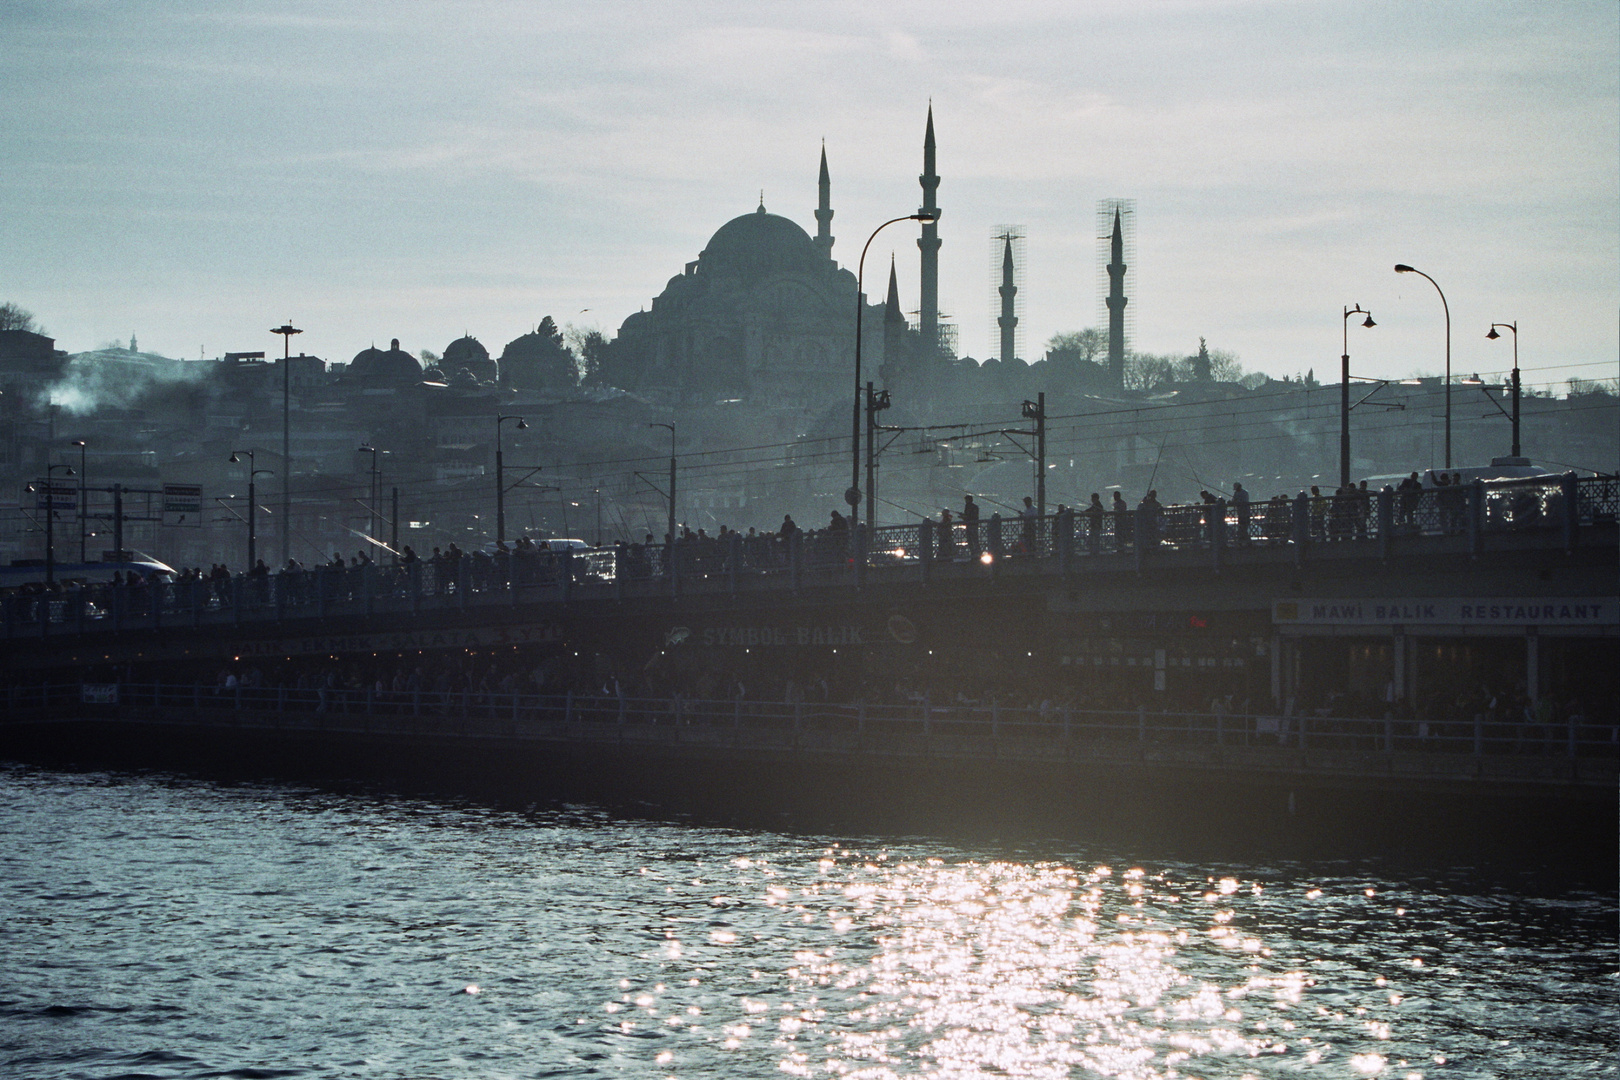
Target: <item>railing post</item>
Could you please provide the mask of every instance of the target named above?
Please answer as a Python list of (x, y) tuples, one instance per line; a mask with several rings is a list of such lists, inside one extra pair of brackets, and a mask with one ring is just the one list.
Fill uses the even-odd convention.
[(991, 554), (991, 575), (998, 573), (1000, 564), (1004, 557), (1004, 552), (1001, 514), (998, 512), (991, 515), (988, 525), (988, 548)]
[(1559, 483), (1562, 500), (1562, 524), (1563, 540), (1566, 551), (1573, 550), (1580, 519), (1579, 496), (1579, 486), (1575, 472), (1567, 472), (1560, 477)]
[(1305, 556), (1305, 550), (1310, 539), (1310, 501), (1306, 492), (1299, 492), (1294, 501), (1291, 525), (1292, 539), (1295, 552), (1296, 565), (1303, 563)]
[(935, 524), (925, 516), (918, 526), (918, 541), (919, 563), (921, 579), (925, 584), (931, 579), (934, 549), (934, 540)]
[(1067, 577), (1071, 572), (1074, 532), (1074, 511), (1067, 508), (1053, 518), (1057, 531), (1057, 553), (1060, 575)]
[(1389, 485), (1385, 485), (1376, 493), (1377, 503), (1377, 525), (1379, 540), (1379, 555), (1382, 560), (1388, 560), (1394, 521), (1394, 491)]
[(1465, 489), (1467, 504), (1467, 523), (1470, 553), (1476, 555), (1482, 551), (1483, 533), (1483, 524), (1485, 505), (1483, 481), (1476, 479)]

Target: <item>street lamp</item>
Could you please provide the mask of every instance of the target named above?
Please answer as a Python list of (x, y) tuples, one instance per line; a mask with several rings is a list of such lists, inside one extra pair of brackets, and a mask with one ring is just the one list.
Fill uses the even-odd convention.
[(675, 451), (676, 439), (676, 428), (673, 423), (651, 422), (646, 426), (668, 428), (671, 437), (669, 465), (668, 497), (669, 501), (667, 543), (673, 545), (676, 539), (676, 499), (677, 463)]
[(850, 507), (850, 537), (853, 550), (858, 551), (857, 527), (858, 523), (856, 519), (861, 496), (860, 483), (860, 429), (862, 398), (861, 364), (862, 354), (862, 329), (864, 302), (864, 260), (871, 243), (884, 228), (901, 221), (936, 222), (939, 216), (938, 210), (925, 209), (913, 214), (895, 218), (880, 224), (871, 234), (863, 247), (858, 264), (855, 327), (854, 395), (852, 413), (852, 482), (845, 494), (845, 501)]
[(1416, 273), (1430, 281), (1440, 296), (1445, 314), (1446, 328), (1446, 347), (1444, 401), (1444, 467), (1449, 470), (1452, 464), (1451, 445), (1451, 328), (1449, 316), (1449, 308), (1443, 292), (1433, 278), (1423, 272), (1405, 264), (1396, 264), (1394, 270), (1398, 273)]
[(1369, 313), (1358, 306), (1344, 308), (1342, 324), (1343, 340), (1341, 379), (1340, 483), (1340, 488), (1348, 488), (1350, 484), (1351, 461), (1350, 456), (1350, 395), (1349, 384), (1351, 380), (1348, 350), (1348, 319), (1351, 314), (1363, 314), (1367, 317), (1361, 325), (1369, 329), (1376, 325)]
[(269, 331), (284, 337), (283, 388), (283, 510), (280, 561), (283, 566), (290, 560), (290, 534), (291, 526), (290, 503), (290, 479), (292, 471), (290, 455), (290, 336), (304, 332), (292, 326), (289, 319), (282, 325)]
[(497, 513), (497, 543), (504, 543), (505, 537), (503, 459), (501, 440), (501, 424), (507, 420), (517, 419), (516, 429), (523, 430), (527, 428), (526, 420), (521, 416), (496, 414), (496, 440), (495, 459), (497, 487), (496, 509)]
[(55, 559), (54, 554), (54, 500), (55, 491), (50, 474), (59, 469), (63, 470), (65, 476), (72, 477), (76, 474), (71, 466), (59, 464), (53, 465), (48, 464), (45, 486), (46, 522), (46, 585), (54, 584)]
[(1520, 371), (1517, 353), (1517, 329), (1515, 320), (1512, 324), (1493, 323), (1487, 335), (1488, 339), (1495, 340), (1502, 336), (1497, 332), (1499, 327), (1510, 329), (1513, 334), (1513, 351), (1514, 355), (1511, 379), (1511, 397), (1512, 403), (1511, 422), (1512, 430), (1511, 457), (1518, 458), (1521, 454), (1520, 425), (1520, 396), (1521, 390)]
[(256, 551), (256, 476), (262, 474), (273, 474), (273, 470), (258, 470), (255, 466), (255, 451), (250, 450), (233, 451), (228, 459), (230, 463), (239, 463), (241, 454), (246, 454), (250, 466), (249, 471), (248, 498), (249, 502), (247, 523), (248, 527), (247, 567), (250, 572), (257, 564)]
[(71, 445), (76, 446), (80, 449), (81, 463), (79, 471), (79, 500), (80, 536), (80, 563), (87, 563), (87, 525), (86, 490), (85, 486), (87, 477), (86, 458), (86, 441), (82, 439), (74, 441)]
[(369, 444), (358, 447), (358, 452), (371, 453), (371, 478), (369, 500), (368, 538), (373, 544), (377, 543), (377, 536), (380, 531), (380, 484), (379, 451)]

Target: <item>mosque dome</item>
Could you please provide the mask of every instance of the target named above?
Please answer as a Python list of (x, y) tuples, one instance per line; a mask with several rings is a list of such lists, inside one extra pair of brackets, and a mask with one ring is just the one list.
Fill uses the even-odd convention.
[(443, 372), (452, 376), (466, 369), (480, 382), (495, 382), (497, 375), (497, 366), (486, 348), (475, 338), (469, 335), (455, 340), (445, 348), (440, 364)]
[(700, 256), (699, 266), (703, 272), (736, 274), (747, 279), (775, 273), (803, 271), (825, 265), (827, 257), (815, 246), (807, 231), (789, 219), (768, 213), (762, 203), (757, 211), (730, 220), (714, 234)]
[(400, 349), (398, 339), (392, 339), (389, 350), (384, 351), (373, 346), (357, 354), (349, 366), (350, 377), (369, 383), (412, 383), (421, 381), (422, 369), (416, 358)]

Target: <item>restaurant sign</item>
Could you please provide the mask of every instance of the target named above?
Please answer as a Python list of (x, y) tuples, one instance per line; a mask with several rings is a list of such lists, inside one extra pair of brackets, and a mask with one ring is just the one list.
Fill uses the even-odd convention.
[(1620, 624), (1620, 597), (1589, 596), (1576, 598), (1514, 597), (1352, 599), (1281, 599), (1273, 601), (1272, 613), (1274, 625), (1375, 626), (1597, 626)]

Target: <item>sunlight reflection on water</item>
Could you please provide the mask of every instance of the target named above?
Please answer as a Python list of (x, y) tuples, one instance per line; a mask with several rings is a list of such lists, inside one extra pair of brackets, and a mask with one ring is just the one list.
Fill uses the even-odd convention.
[(1613, 958), (1590, 947), (1612, 938), (1613, 898), (1584, 892), (1503, 888), (1466, 872), (1405, 880), (1370, 863), (1207, 867), (1071, 848), (1021, 855), (905, 838), (844, 843), (763, 832), (621, 819), (590, 809), (527, 812), (159, 779), (0, 772), (0, 921), (11, 969), (0, 976), (0, 1073), (41, 1077), (84, 1075), (216, 1076), (233, 1068), (284, 1069), (283, 1075), (940, 1077), (1335, 1077), (1616, 1076), (1607, 1039), (1617, 1020)]

